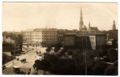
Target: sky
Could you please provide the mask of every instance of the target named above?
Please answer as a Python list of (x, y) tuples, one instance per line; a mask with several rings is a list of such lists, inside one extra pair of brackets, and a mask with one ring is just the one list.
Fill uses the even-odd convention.
[(108, 30), (112, 29), (113, 20), (117, 21), (116, 22), (116, 26), (118, 29), (117, 25), (118, 9), (118, 4), (116, 3), (23, 3), (7, 2), (3, 2), (3, 6), (2, 17), (3, 15), (2, 19), (3, 31), (21, 31), (38, 28), (50, 28), (67, 29), (71, 29), (69, 30), (75, 29), (79, 30), (80, 12), (80, 11), (82, 7), (83, 17), (83, 21), (87, 28), (90, 21), (91, 26), (98, 27), (99, 30)]

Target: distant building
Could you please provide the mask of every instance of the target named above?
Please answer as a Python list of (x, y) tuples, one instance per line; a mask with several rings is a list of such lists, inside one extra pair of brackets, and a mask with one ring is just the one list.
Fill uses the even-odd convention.
[(84, 49), (91, 49), (91, 45), (89, 37), (85, 35), (83, 36), (84, 35), (79, 36), (75, 33), (68, 33), (70, 34), (65, 34), (64, 37), (64, 41), (63, 45), (66, 46), (72, 46), (80, 48), (81, 50)]
[[(86, 47), (89, 47), (90, 50), (90, 47), (88, 46), (91, 46), (93, 50), (94, 50), (106, 44), (106, 33), (98, 32), (77, 32), (76, 36), (77, 36), (76, 42), (77, 41), (76, 43), (80, 43), (81, 44), (80, 42), (82, 41), (80, 40), (84, 40), (83, 44), (84, 43), (86, 42), (85, 39), (87, 39), (87, 43), (87, 44), (91, 44)], [(88, 38), (89, 38), (89, 39), (88, 40)]]
[(78, 49), (85, 50), (91, 50), (91, 45), (89, 36), (83, 35), (85, 36), (76, 36), (76, 40), (75, 40), (77, 48), (78, 47), (80, 48)]
[(100, 48), (102, 46), (106, 44), (106, 34), (102, 33), (100, 34), (96, 34), (96, 48)]
[(102, 46), (106, 44), (106, 34), (104, 33), (99, 32), (95, 33), (83, 32), (75, 32), (71, 33), (73, 32), (69, 33), (69, 31), (67, 34), (67, 31), (64, 35), (64, 44), (63, 42), (64, 46), (76, 46), (80, 48), (81, 49), (86, 49), (84, 48), (89, 49), (97, 50), (95, 49), (100, 48), (102, 47)]
[(58, 40), (57, 35), (57, 30), (55, 29), (35, 29), (32, 31), (27, 31), (23, 32), (23, 44), (26, 45), (24, 44), (31, 46), (37, 46), (46, 45), (44, 46), (48, 45), (52, 45), (56, 44)]
[(97, 27), (91, 27), (90, 22), (89, 21), (89, 25), (87, 26), (89, 26), (89, 30), (87, 31), (95, 33), (99, 31)]
[(97, 32), (92, 32), (94, 33), (86, 31), (87, 32), (85, 32), (70, 30), (65, 30), (49, 29), (35, 29), (32, 31), (24, 32), (23, 35), (23, 40), (24, 40), (23, 44), (26, 44), (30, 46), (30, 45), (35, 46), (47, 46), (54, 45), (58, 43), (60, 43), (64, 45), (65, 46), (76, 46), (76, 45), (81, 47), (82, 45), (82, 47), (87, 46), (89, 50), (92, 46), (93, 51), (94, 50), (97, 48), (101, 47), (101, 46), (106, 44), (106, 35), (105, 33)]
[(90, 40), (93, 51), (94, 50), (98, 48), (100, 48), (104, 45), (106, 44), (106, 34), (102, 33), (97, 33), (95, 34), (89, 35)]
[(78, 31), (76, 30), (69, 30), (59, 29), (58, 32), (58, 43), (63, 43), (64, 42), (64, 38), (68, 37), (66, 36), (76, 35)]
[(113, 25), (112, 30), (116, 30), (115, 20), (113, 20)]
[(42, 35), (41, 40), (42, 38), (42, 44), (45, 45), (55, 45), (58, 41), (58, 36), (57, 29), (42, 29)]
[(75, 46), (75, 35), (65, 35), (64, 38), (64, 43), (63, 41), (64, 46)]
[(109, 41), (114, 39), (118, 40), (118, 30), (116, 29), (115, 20), (113, 20), (113, 22), (112, 29), (106, 32), (107, 36), (107, 40), (109, 40)]
[(90, 40), (92, 49), (95, 50), (96, 48), (96, 36), (95, 35), (91, 35), (89, 36)]
[(113, 45), (113, 41), (116, 41), (114, 40), (118, 41), (118, 30), (116, 29), (115, 20), (113, 20), (113, 22), (112, 29), (106, 32), (107, 36), (107, 44), (109, 45)]
[(76, 33), (75, 31), (68, 31), (65, 33), (64, 34), (63, 40), (64, 38), (63, 42), (64, 46), (74, 46), (75, 45), (75, 41)]
[(85, 25), (83, 21), (82, 9), (81, 8), (80, 17), (79, 27), (80, 25), (79, 30), (80, 31), (87, 31), (87, 27)]
[(57, 35), (58, 39), (58, 43), (63, 43), (64, 34), (66, 31), (67, 30), (59, 29), (58, 32), (58, 37)]
[(23, 45), (31, 44), (31, 31), (24, 31), (23, 33), (22, 31), (23, 39)]

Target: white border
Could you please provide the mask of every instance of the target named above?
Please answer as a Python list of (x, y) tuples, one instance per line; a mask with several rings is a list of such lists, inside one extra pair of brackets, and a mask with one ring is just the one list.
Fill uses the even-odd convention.
[(4, 1), (27, 1), (34, 2), (38, 1), (43, 2), (118, 2), (120, 0), (1, 0)]
[[(118, 10), (118, 25), (117, 23), (118, 27), (118, 31), (120, 27), (119, 26), (119, 22), (120, 24), (119, 20), (120, 14), (119, 15), (120, 11), (120, 0), (0, 0), (0, 18), (1, 16), (0, 21), (0, 25), (1, 23), (0, 28), (0, 32), (1, 30), (0, 37), (1, 41), (0, 42), (0, 51), (1, 49), (0, 56), (0, 67), (2, 68), (2, 3), (3, 1), (8, 2), (8, 1), (17, 2), (15, 1), (19, 2), (23, 2), (21, 1), (28, 2), (26, 1), (33, 2), (118, 2), (118, 7), (119, 5)], [(0, 70), (0, 77), (14, 77), (18, 76), (19, 77), (23, 76), (28, 77), (28, 76), (32, 77), (39, 76), (45, 76), (43, 77), (48, 76), (56, 77), (56, 75), (7, 75), (2, 75), (2, 70), (1, 68)], [(77, 76), (82, 76), (80, 77), (85, 76), (89, 76), (87, 75), (74, 75)], [(118, 53), (120, 49), (119, 50), (120, 46), (118, 45)], [(119, 70), (118, 73), (118, 77), (120, 73), (120, 72)], [(119, 43), (120, 42), (118, 38), (118, 43), (119, 45)], [(93, 76), (91, 77), (97, 77), (95, 76), (91, 75)], [(61, 75), (62, 76), (67, 76), (65, 75)], [(98, 77), (102, 77), (104, 76), (100, 76)], [(120, 63), (118, 60), (119, 64), (120, 64)], [(61, 76), (59, 75), (57, 75), (57, 76)], [(66, 75), (68, 76), (70, 76), (70, 75)], [(118, 56), (119, 54), (120, 54), (119, 52)], [(107, 77), (106, 75), (105, 77)], [(118, 33), (119, 35), (119, 32)], [(118, 57), (120, 58), (119, 56)]]

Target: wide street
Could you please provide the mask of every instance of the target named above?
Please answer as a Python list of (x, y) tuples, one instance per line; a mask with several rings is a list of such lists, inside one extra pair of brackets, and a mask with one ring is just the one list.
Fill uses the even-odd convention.
[[(16, 74), (14, 73), (12, 68), (15, 66), (19, 67), (20, 69), (21, 67), (21, 70), (27, 73), (27, 71), (31, 68), (32, 68), (33, 65), (35, 60), (36, 60), (37, 56), (36, 54), (36, 50), (40, 50), (40, 51), (44, 52), (45, 50), (45, 48), (44, 48), (38, 47), (40, 48), (36, 48), (35, 50), (31, 50), (24, 54), (19, 55), (21, 56), (15, 56), (20, 59), (19, 60), (18, 62), (16, 59), (15, 59), (5, 64), (6, 68), (7, 67), (4, 71), (3, 69), (3, 74)], [(26, 59), (26, 62), (24, 63), (23, 64), (20, 60), (22, 59)]]

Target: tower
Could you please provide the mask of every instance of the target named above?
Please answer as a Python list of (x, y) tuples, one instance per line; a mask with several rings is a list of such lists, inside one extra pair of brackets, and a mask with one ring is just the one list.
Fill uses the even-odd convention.
[(80, 13), (80, 18), (79, 27), (79, 31), (87, 31), (87, 29), (85, 25), (84, 25), (82, 12), (82, 7)]
[(116, 30), (115, 20), (113, 20), (113, 25), (112, 30)]
[(81, 31), (84, 25), (82, 13), (82, 9), (81, 7), (80, 15), (80, 19), (79, 26), (79, 30)]
[(90, 23), (90, 21), (88, 25), (90, 31), (91, 28)]

